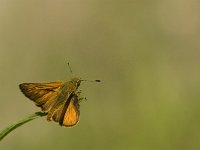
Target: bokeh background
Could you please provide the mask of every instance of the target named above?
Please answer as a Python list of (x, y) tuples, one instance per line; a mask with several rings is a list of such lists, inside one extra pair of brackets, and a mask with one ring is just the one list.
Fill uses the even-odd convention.
[(169, 0), (151, 1), (129, 0), (42, 0), (0, 0), (0, 116), (0, 129), (39, 110), (33, 103), (23, 96), (18, 87), (21, 82), (46, 82), (68, 80), (72, 77), (66, 65), (69, 61), (75, 75), (84, 79), (101, 79), (102, 83), (82, 83), (81, 87), (83, 94), (89, 100), (81, 102), (81, 116), (79, 124), (73, 128), (63, 128), (53, 122), (47, 122), (45, 117), (34, 120), (17, 129), (7, 136), (0, 144), (0, 150), (41, 150), (45, 149), (52, 150), (56, 149), (65, 150), (87, 150), (91, 149), (102, 150), (200, 150), (200, 4), (198, 0)]

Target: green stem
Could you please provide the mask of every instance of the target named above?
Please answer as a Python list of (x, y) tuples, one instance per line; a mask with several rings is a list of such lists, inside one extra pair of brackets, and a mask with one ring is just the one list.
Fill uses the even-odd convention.
[(0, 141), (7, 135), (12, 131), (17, 128), (26, 123), (37, 118), (47, 115), (46, 113), (42, 112), (35, 112), (35, 113), (21, 120), (20, 120), (13, 124), (7, 127), (1, 131), (0, 132)]

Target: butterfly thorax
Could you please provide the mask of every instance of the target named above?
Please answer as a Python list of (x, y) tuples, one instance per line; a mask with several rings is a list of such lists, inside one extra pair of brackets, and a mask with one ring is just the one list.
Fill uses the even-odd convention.
[(74, 94), (77, 90), (80, 84), (79, 81), (80, 83), (80, 79), (78, 78), (73, 78), (73, 79), (64, 83), (62, 87), (59, 88), (61, 88), (60, 93), (60, 95), (64, 95), (68, 97), (70, 94), (74, 92)]

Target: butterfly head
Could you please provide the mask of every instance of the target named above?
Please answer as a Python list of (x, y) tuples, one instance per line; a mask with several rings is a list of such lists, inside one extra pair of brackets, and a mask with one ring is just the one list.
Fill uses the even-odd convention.
[(77, 86), (75, 87), (78, 88), (79, 87), (81, 82), (83, 81), (96, 82), (100, 82), (100, 80), (83, 80), (80, 78), (74, 77), (76, 78), (72, 78), (71, 83), (72, 81), (73, 85)]
[(71, 82), (78, 88), (79, 87), (82, 80), (79, 78), (72, 78)]

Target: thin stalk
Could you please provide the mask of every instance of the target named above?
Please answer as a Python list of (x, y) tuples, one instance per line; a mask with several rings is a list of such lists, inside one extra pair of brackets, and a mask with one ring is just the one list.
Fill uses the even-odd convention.
[(12, 131), (17, 128), (30, 121), (43, 116), (47, 115), (46, 113), (42, 112), (35, 112), (35, 113), (29, 116), (28, 116), (25, 118), (16, 122), (13, 124), (7, 127), (1, 131), (0, 132), (0, 141), (7, 135)]

